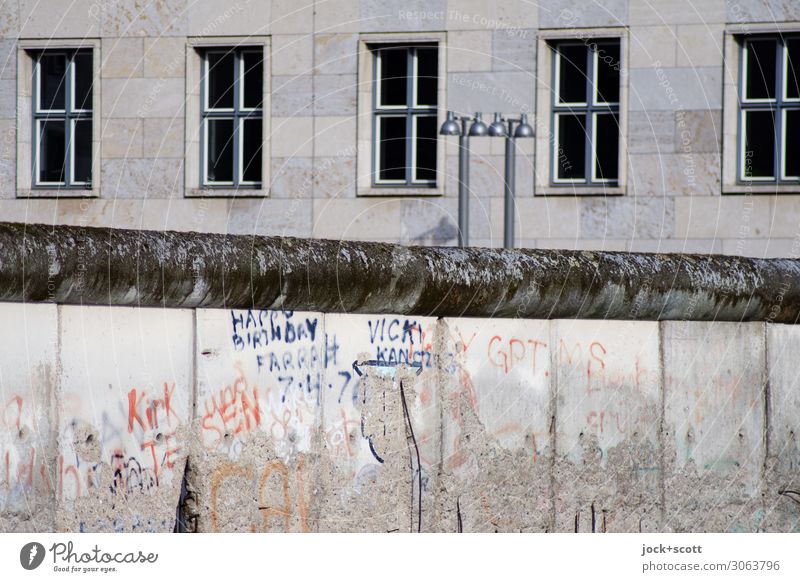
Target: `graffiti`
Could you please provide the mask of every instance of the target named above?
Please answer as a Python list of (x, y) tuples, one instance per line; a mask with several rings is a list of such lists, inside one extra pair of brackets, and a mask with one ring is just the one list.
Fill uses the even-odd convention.
[(429, 368), (433, 366), (433, 346), (422, 326), (417, 321), (405, 319), (401, 324), (401, 319), (386, 317), (368, 321), (369, 337), (377, 361), (383, 366), (420, 365)]
[[(252, 522), (248, 526), (250, 532), (291, 531), (293, 519), (296, 519), (299, 531), (309, 532), (308, 508), (305, 498), (305, 484), (304, 477), (305, 457), (299, 454), (296, 469), (292, 472), (282, 461), (274, 460), (266, 465), (256, 480), (253, 468), (235, 463), (225, 463), (214, 472), (211, 479), (211, 502), (210, 523), (212, 531), (219, 532), (221, 523), (219, 515), (221, 494), (234, 495), (253, 489), (258, 503), (253, 509), (257, 510), (261, 517), (260, 526)], [(245, 483), (244, 487), (228, 487), (235, 478)], [(293, 499), (291, 483), (293, 479), (296, 493)]]
[[(537, 373), (537, 365), (549, 367), (548, 343), (539, 340), (512, 338), (505, 340), (500, 336), (496, 335), (489, 340), (487, 351), (489, 361), (492, 365), (502, 369), (507, 375), (515, 366), (525, 364), (533, 373)], [(545, 370), (543, 375), (548, 376), (550, 371)]]
[(246, 348), (257, 349), (278, 342), (285, 344), (290, 344), (304, 340), (315, 341), (317, 327), (319, 322), (317, 318), (302, 318), (294, 319), (294, 313), (290, 311), (274, 311), (263, 309), (262, 310), (230, 311), (233, 329), (232, 340), (235, 351), (242, 351)]
[(211, 441), (216, 443), (254, 430), (261, 425), (261, 411), (257, 386), (250, 386), (244, 371), (240, 365), (235, 365), (238, 375), (233, 382), (208, 398), (204, 405), (204, 415), (202, 419), (202, 427), (206, 435), (209, 431), (217, 436), (211, 436)]
[(166, 427), (172, 427), (174, 421), (176, 426), (180, 424), (181, 420), (178, 416), (172, 403), (174, 397), (175, 383), (170, 384), (164, 381), (163, 388), (163, 397), (154, 398), (149, 396), (145, 391), (139, 391), (133, 387), (128, 393), (128, 404), (127, 429), (130, 434), (134, 432), (135, 422), (141, 430), (145, 431), (159, 428), (159, 410), (161, 410), (162, 424), (166, 422)]

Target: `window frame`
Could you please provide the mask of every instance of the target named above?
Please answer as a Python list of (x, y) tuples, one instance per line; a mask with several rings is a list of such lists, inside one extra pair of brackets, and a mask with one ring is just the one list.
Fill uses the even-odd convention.
[[(243, 45), (201, 47), (200, 60), (201, 64), (200, 85), (200, 170), (199, 183), (201, 188), (213, 190), (262, 190), (265, 182), (264, 168), (264, 156), (268, 153), (264, 137), (265, 118), (264, 111), (266, 107), (263, 72), (261, 90), (262, 97), (261, 108), (247, 108), (243, 106), (244, 95), (242, 89), (244, 82), (243, 60), (245, 53), (262, 53), (262, 73), (267, 65), (267, 55), (263, 46)], [(233, 181), (208, 181), (208, 123), (212, 120), (228, 120), (232, 120), (236, 138), (233, 142)], [(233, 91), (233, 108), (212, 109), (208, 107), (209, 74), (208, 55), (216, 53), (225, 54), (234, 52)], [(261, 154), (262, 158), (261, 181), (244, 181), (244, 174), (242, 150), (243, 148), (244, 122), (249, 119), (259, 119), (262, 125)]]
[[(392, 43), (369, 44), (368, 49), (372, 55), (372, 127), (371, 170), (370, 179), (372, 188), (436, 188), (438, 180), (421, 180), (416, 178), (417, 170), (416, 162), (417, 158), (417, 122), (420, 117), (432, 117), (436, 119), (438, 130), (439, 93), (437, 89), (437, 103), (432, 105), (418, 104), (417, 99), (417, 90), (419, 82), (418, 69), (418, 52), (420, 48), (436, 48), (437, 72), (437, 88), (441, 79), (442, 73), (440, 65), (440, 48), (438, 42), (401, 42)], [(379, 180), (380, 166), (380, 120), (384, 117), (406, 117), (405, 150), (406, 167), (404, 180)], [(406, 65), (406, 78), (412, 81), (406, 83), (406, 105), (381, 105), (381, 72), (384, 50), (405, 50), (408, 55)], [(440, 173), (439, 158), (437, 153), (435, 173)], [(437, 131), (437, 150), (439, 140)]]
[[(621, 38), (611, 36), (594, 38), (583, 40), (555, 39), (550, 41), (552, 90), (549, 111), (550, 119), (551, 145), (549, 171), (549, 186), (554, 187), (616, 187), (620, 185), (621, 175), (621, 161), (619, 156), (623, 134), (621, 126), (621, 105), (623, 97), (622, 76), (623, 43)], [(571, 114), (584, 117), (584, 178), (558, 178), (559, 144), (559, 117), (567, 114)], [(587, 50), (587, 71), (584, 90), (585, 101), (581, 102), (560, 102), (560, 91), (561, 48), (566, 46), (584, 46)], [(617, 178), (612, 179), (597, 178), (596, 117), (602, 114), (611, 114), (616, 117), (618, 130)], [(598, 90), (597, 76), (599, 52), (596, 47), (614, 42), (618, 43), (620, 55), (620, 83), (618, 100), (614, 102), (597, 102)]]
[[(736, 97), (737, 101), (736, 118), (737, 129), (736, 140), (736, 158), (735, 179), (738, 186), (754, 185), (781, 187), (793, 187), (800, 186), (800, 176), (789, 177), (785, 176), (786, 160), (786, 135), (783, 130), (787, 111), (800, 111), (800, 97), (788, 100), (786, 93), (788, 71), (787, 62), (788, 58), (787, 39), (800, 41), (800, 33), (775, 31), (770, 33), (764, 32), (746, 35), (738, 38), (738, 76), (736, 80)], [(774, 144), (773, 175), (768, 177), (760, 176), (746, 176), (744, 162), (745, 158), (746, 132), (745, 116), (748, 112), (773, 112)], [(774, 85), (775, 95), (774, 99), (767, 98), (747, 99), (747, 67), (749, 55), (748, 46), (752, 41), (772, 40), (776, 43), (775, 51), (776, 65)]]
[[(46, 48), (29, 51), (33, 60), (31, 107), (32, 120), (31, 129), (31, 188), (37, 190), (92, 190), (94, 186), (96, 169), (94, 162), (94, 139), (92, 139), (89, 153), (91, 162), (90, 181), (76, 181), (72, 179), (75, 172), (75, 143), (73, 139), (74, 127), (78, 121), (89, 121), (92, 125), (92, 136), (94, 136), (94, 102), (95, 84), (94, 65), (96, 57), (92, 47), (72, 47), (70, 48)], [(41, 126), (47, 121), (64, 122), (65, 157), (64, 162), (64, 181), (52, 182), (40, 180), (40, 163), (41, 153), (40, 142), (42, 137)], [(64, 109), (41, 109), (41, 58), (45, 55), (62, 56), (67, 60), (64, 78)], [(88, 53), (92, 59), (92, 109), (75, 108), (75, 58), (80, 53)]]

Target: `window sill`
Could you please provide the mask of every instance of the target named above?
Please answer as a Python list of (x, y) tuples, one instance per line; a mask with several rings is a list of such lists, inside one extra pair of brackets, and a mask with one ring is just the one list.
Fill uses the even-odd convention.
[(25, 189), (17, 189), (16, 198), (100, 198), (100, 193), (99, 188), (90, 189), (72, 188), (29, 188)]
[(749, 185), (745, 184), (733, 184), (723, 185), (723, 195), (734, 195), (757, 194), (763, 195), (778, 194), (800, 194), (800, 184), (774, 184), (754, 183)]
[(415, 196), (432, 197), (444, 195), (444, 187), (433, 188), (397, 187), (387, 186), (389, 187), (370, 186), (372, 187), (359, 187), (356, 194), (361, 197), (392, 197), (397, 196), (401, 197), (408, 196), (408, 197)]
[(601, 185), (585, 186), (573, 186), (568, 184), (561, 186), (552, 186), (552, 185), (536, 187), (534, 194), (536, 196), (622, 196), (626, 194), (626, 188), (624, 185), (616, 186), (605, 186)]
[(186, 190), (185, 197), (190, 198), (264, 198), (269, 197), (269, 190), (261, 188), (190, 188)]

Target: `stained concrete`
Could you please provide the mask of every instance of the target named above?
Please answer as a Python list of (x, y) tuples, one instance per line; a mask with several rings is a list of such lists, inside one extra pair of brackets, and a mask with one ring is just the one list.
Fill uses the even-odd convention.
[(479, 532), (800, 531), (796, 447), (800, 416), (791, 357), (800, 338), (794, 326), (757, 322), (663, 322), (415, 317), (403, 315), (215, 309), (194, 310), (0, 303), (2, 350), (0, 449), (0, 527), (5, 531), (257, 531)]

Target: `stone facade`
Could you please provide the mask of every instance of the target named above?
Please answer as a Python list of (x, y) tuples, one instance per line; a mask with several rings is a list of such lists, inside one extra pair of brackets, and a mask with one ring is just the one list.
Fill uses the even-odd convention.
[[(335, 0), (240, 0), (230, 3), (178, 0), (76, 0), (66, 8), (54, 0), (21, 0), (5, 2), (0, 10), (0, 220), (104, 226), (374, 240), (410, 244), (455, 244), (457, 232), (457, 143), (449, 137), (439, 166), (441, 185), (435, 192), (366, 192), (359, 181), (370, 172), (358, 150), (372, 114), (361, 95), (369, 90), (366, 42), (373, 38), (435, 38), (443, 50), (444, 110), (529, 113), (540, 138), (519, 143), (517, 163), (517, 241), (525, 247), (744, 254), (754, 256), (796, 256), (800, 245), (800, 187), (728, 189), (724, 175), (736, 144), (735, 109), (728, 106), (738, 73), (734, 34), (768, 30), (800, 30), (800, 12), (785, 2), (753, 0), (663, 1), (617, 0), (596, 4), (559, 0), (539, 5), (525, 0)], [(547, 157), (535, 152), (545, 143), (550, 121), (539, 97), (550, 90), (550, 76), (540, 70), (549, 50), (546, 40), (555, 35), (595, 36), (605, 30), (624, 39), (623, 61), (626, 101), (621, 130), (626, 169), (624, 183), (610, 196), (605, 192), (542, 191), (537, 176), (547, 174)], [(195, 88), (189, 86), (192, 48), (205, 37), (218, 39), (265, 38), (269, 104), (268, 186), (257, 196), (197, 196), (186, 178), (195, 169), (186, 152), (195, 152)], [(97, 86), (94, 121), (98, 131), (94, 189), (77, 199), (72, 191), (42, 193), (19, 187), (20, 173), (30, 171), (30, 146), (22, 129), (30, 125), (30, 88), (25, 66), (26, 48), (59, 45), (61, 40), (95, 47)], [(471, 140), (471, 244), (485, 246), (502, 245), (504, 142), (496, 137)]]

